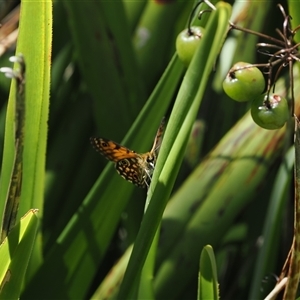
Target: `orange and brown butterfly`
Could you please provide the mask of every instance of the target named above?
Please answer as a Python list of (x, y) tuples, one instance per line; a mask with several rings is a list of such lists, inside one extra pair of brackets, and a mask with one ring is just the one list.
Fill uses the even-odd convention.
[(115, 162), (115, 167), (117, 171), (123, 178), (132, 183), (142, 188), (149, 187), (154, 169), (158, 153), (161, 145), (165, 122), (164, 117), (160, 125), (156, 135), (154, 141), (152, 148), (149, 152), (143, 154), (139, 154), (125, 147), (120, 145), (114, 141), (103, 138), (99, 138), (91, 137), (90, 139), (91, 143), (95, 149), (103, 155), (109, 160)]

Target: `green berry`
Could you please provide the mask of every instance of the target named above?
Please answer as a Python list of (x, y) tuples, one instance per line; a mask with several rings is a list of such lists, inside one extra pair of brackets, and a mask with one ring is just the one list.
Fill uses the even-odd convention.
[(184, 30), (177, 36), (176, 43), (176, 49), (179, 59), (187, 66), (189, 65), (203, 35), (204, 30), (205, 29), (199, 26), (192, 26), (189, 31), (189, 29), (188, 28)]
[(239, 102), (243, 102), (252, 100), (262, 93), (265, 87), (265, 82), (264, 77), (261, 71), (257, 67), (253, 67), (251, 64), (243, 62), (238, 62), (231, 68), (223, 82), (223, 88), (226, 94), (231, 98)]
[(284, 126), (288, 119), (289, 115), (289, 111), (287, 99), (275, 94), (273, 95), (262, 95), (258, 97), (252, 102), (251, 109), (251, 114), (253, 119), (255, 123), (261, 127), (266, 129), (273, 130), (278, 129)]

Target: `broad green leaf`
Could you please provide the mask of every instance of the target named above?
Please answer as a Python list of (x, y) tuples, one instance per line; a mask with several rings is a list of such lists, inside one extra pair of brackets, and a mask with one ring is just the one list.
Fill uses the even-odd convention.
[[(26, 106), (25, 129), (25, 139), (23, 157), (24, 166), (21, 199), (19, 210), (19, 216), (22, 215), (31, 208), (38, 208), (42, 215), (43, 207), (44, 179), (46, 146), (47, 138), (47, 126), (49, 103), (50, 75), (50, 66), (52, 31), (52, 5), (50, 1), (33, 3), (25, 0), (21, 3), (20, 28), (16, 53), (22, 53), (25, 59), (26, 67), (26, 94), (25, 98)], [(10, 178), (12, 164), (14, 157), (14, 132), (15, 110), (15, 85), (13, 82), (11, 90), (7, 111), (5, 130), (5, 138), (0, 188), (0, 202), (4, 203)], [(0, 215), (2, 215), (3, 206), (0, 207)]]

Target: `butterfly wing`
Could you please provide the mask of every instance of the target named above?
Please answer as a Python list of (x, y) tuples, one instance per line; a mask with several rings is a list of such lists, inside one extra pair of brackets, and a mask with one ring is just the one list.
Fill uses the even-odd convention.
[(127, 158), (131, 158), (136, 156), (136, 152), (133, 151), (127, 148), (122, 146), (115, 142), (104, 138), (99, 138), (91, 137), (90, 139), (91, 143), (95, 149), (95, 150), (99, 152), (103, 155), (109, 160), (114, 161), (112, 162), (117, 162), (123, 159)]
[(104, 138), (96, 138), (94, 137), (90, 138), (91, 143), (95, 149), (103, 155), (109, 160), (115, 162), (115, 167), (117, 171), (123, 178), (132, 183), (138, 186), (143, 188), (149, 185), (155, 164), (157, 154), (161, 145), (164, 129), (165, 122), (164, 118), (163, 118), (154, 140), (153, 146), (150, 152), (143, 154), (139, 154), (127, 148), (122, 146), (115, 142)]
[(138, 186), (143, 188), (146, 186), (145, 177), (145, 172), (142, 166), (141, 165), (141, 159), (142, 159), (138, 154), (136, 157), (128, 158), (123, 159), (117, 162), (116, 161), (115, 167), (117, 171), (123, 178), (132, 183)]
[(123, 178), (132, 183), (140, 187), (145, 187), (144, 171), (141, 164), (142, 157), (135, 152), (112, 141), (104, 138), (95, 138), (90, 138), (91, 143), (95, 149), (103, 155), (109, 160), (115, 162), (115, 167), (117, 171)]
[(157, 156), (161, 145), (162, 140), (165, 127), (165, 118), (163, 118), (157, 131), (152, 148), (150, 152), (155, 154), (155, 156)]

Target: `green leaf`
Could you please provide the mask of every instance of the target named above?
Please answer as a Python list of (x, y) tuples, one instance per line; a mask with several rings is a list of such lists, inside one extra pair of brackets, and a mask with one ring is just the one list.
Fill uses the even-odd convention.
[(20, 292), (24, 281), (25, 274), (32, 251), (39, 223), (36, 215), (38, 210), (30, 210), (12, 230), (8, 236), (0, 246), (0, 280), (1, 284), (0, 289), (0, 299), (18, 299), (20, 296)]
[[(22, 185), (21, 200), (19, 208), (19, 216), (22, 215), (31, 208), (38, 208), (42, 215), (43, 205), (45, 159), (47, 135), (47, 126), (49, 103), (50, 77), (50, 65), (52, 34), (52, 5), (50, 1), (42, 2), (36, 2), (33, 6), (31, 1), (24, 0), (22, 3), (20, 19), (20, 28), (16, 53), (22, 53), (25, 59), (26, 67), (26, 94), (25, 98), (26, 106), (25, 129), (25, 137), (23, 157), (23, 180)], [(0, 187), (0, 203), (5, 203), (7, 188), (9, 184), (12, 165), (14, 157), (14, 133), (15, 111), (15, 85), (13, 82), (10, 94), (6, 119), (4, 149)], [(1, 216), (3, 208), (1, 204), (0, 211)]]
[(133, 250), (119, 293), (119, 298), (128, 298), (133, 287), (132, 283), (137, 282), (156, 231), (160, 223), (161, 218), (182, 161), (189, 134), (196, 117), (207, 83), (210, 74), (227, 32), (227, 28), (228, 20), (231, 12), (231, 8), (227, 3), (219, 2), (216, 12), (212, 12), (206, 28), (206, 34), (203, 38), (190, 64), (179, 91), (168, 123), (149, 190), (146, 204), (150, 203), (148, 207), (135, 243)]
[[(90, 282), (97, 271), (97, 266), (103, 259), (110, 241), (119, 222), (120, 216), (130, 198), (134, 186), (118, 176), (112, 164), (108, 164), (80, 206), (49, 251), (45, 262), (35, 275), (32, 281), (28, 284), (23, 296), (27, 298), (40, 297), (47, 291), (47, 295), (51, 298), (60, 297), (83, 297), (90, 286)], [(152, 141), (156, 131), (166, 109), (171, 101), (183, 68), (175, 57), (170, 63), (157, 86), (121, 144), (126, 145), (133, 145), (131, 149), (136, 149), (135, 145), (145, 145)], [(94, 247), (92, 247), (87, 240), (87, 235), (94, 240)], [(61, 263), (56, 263), (58, 257), (62, 259)], [(95, 262), (95, 250), (97, 253), (96, 258), (98, 262)], [(153, 124), (150, 129), (148, 124)], [(51, 287), (47, 282), (51, 281)], [(93, 236), (92, 232), (98, 233)]]
[[(40, 215), (43, 216), (43, 208), (45, 169), (46, 149), (48, 126), (50, 82), (51, 48), (52, 38), (52, 1), (47, 1), (35, 2), (24, 0), (21, 5), (19, 31), (16, 54), (22, 53), (24, 57), (26, 66), (26, 85), (25, 103), (26, 107), (24, 141), (22, 185), (18, 217), (23, 216), (30, 208), (39, 209)], [(12, 82), (7, 110), (5, 128), (4, 146), (0, 185), (0, 215), (2, 216), (7, 190), (9, 185), (15, 150), (14, 132), (15, 112), (15, 84)], [(32, 257), (32, 267), (35, 268), (40, 263), (41, 257), (41, 245), (37, 245), (37, 248)]]
[(200, 258), (200, 263), (198, 283), (198, 295), (197, 299), (200, 300), (207, 300), (205, 299), (218, 300), (219, 298), (218, 287), (217, 270), (215, 258), (213, 249), (209, 244), (203, 248)]
[[(300, 24), (300, 1), (298, 0), (288, 0), (288, 5), (289, 13), (291, 17), (291, 21), (290, 19), (292, 29), (295, 30)], [(294, 37), (295, 42), (298, 43), (300, 42), (300, 33), (298, 29)]]
[(257, 258), (251, 286), (249, 299), (255, 299), (261, 297), (262, 293), (260, 289), (262, 280), (270, 270), (274, 269), (274, 265), (278, 259), (278, 254), (280, 241), (280, 237), (278, 234), (283, 221), (284, 208), (286, 204), (288, 190), (294, 173), (292, 172), (295, 159), (294, 147), (291, 147), (285, 156), (277, 173), (276, 179), (270, 199), (268, 210), (265, 218), (265, 222), (262, 234), (264, 241)]

